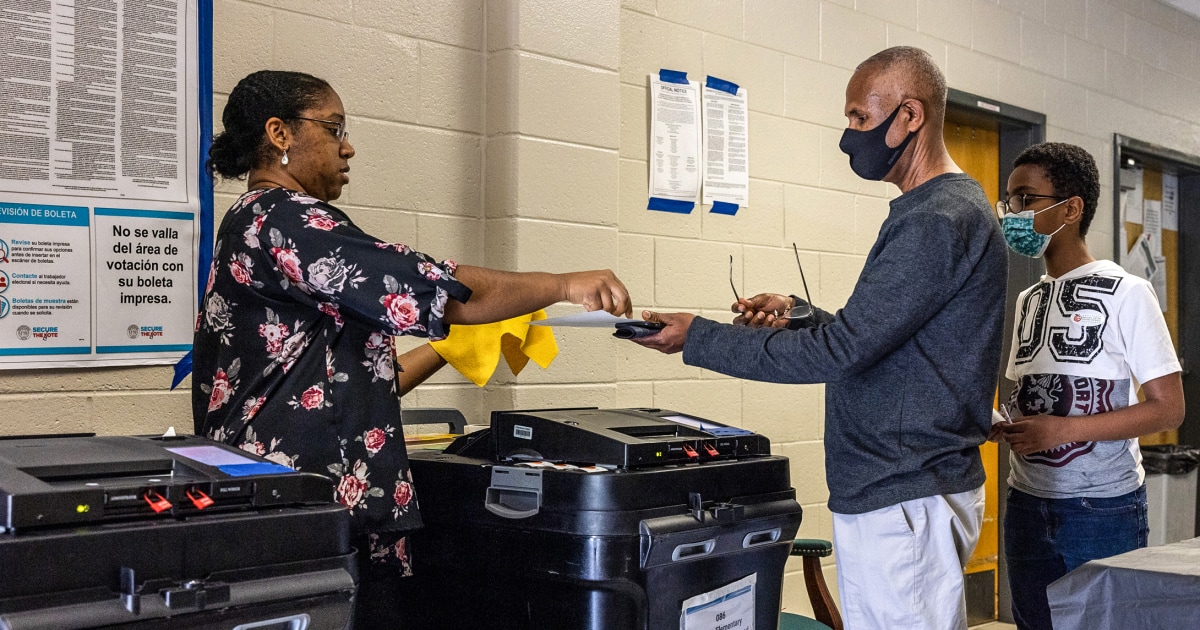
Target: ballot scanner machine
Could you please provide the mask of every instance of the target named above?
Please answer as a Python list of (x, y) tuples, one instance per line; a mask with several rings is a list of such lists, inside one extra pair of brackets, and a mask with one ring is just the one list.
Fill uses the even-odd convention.
[[(412, 451), (410, 461), (426, 528), (413, 534), (414, 588), (425, 605), (415, 612), (414, 627), (589, 630), (738, 627), (777, 628), (784, 566), (803, 514), (790, 484), (788, 459), (771, 455), (768, 439), (752, 432), (664, 409), (582, 409), (492, 412), (490, 428), (461, 437), (443, 451)], [(711, 625), (698, 625), (706, 613)]]
[(349, 515), (333, 498), (332, 481), (319, 475), (298, 472), (232, 447), (198, 437), (137, 437), (53, 436), (0, 440), (0, 630), (70, 630), (75, 628), (273, 630), (343, 630), (350, 625), (358, 573), (349, 541)]

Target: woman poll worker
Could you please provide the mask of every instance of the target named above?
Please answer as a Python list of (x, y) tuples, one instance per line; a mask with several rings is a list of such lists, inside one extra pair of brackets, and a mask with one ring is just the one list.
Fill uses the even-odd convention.
[[(349, 160), (353, 157), (342, 100), (326, 81), (298, 72), (258, 71), (243, 78), (231, 92), (222, 117), (225, 131), (214, 139), (207, 164), (211, 173), (227, 179), (248, 176), (248, 190), (229, 208), (215, 236), (214, 256), (194, 338), (193, 410), (196, 433), (238, 447), (299, 470), (324, 474), (336, 482), (335, 499), (350, 509), (361, 578), (356, 628), (402, 628), (404, 615), (395, 598), (410, 567), (405, 532), (421, 526), (402, 431), (397, 379), (406, 357), (397, 365), (393, 352), (393, 335), (445, 338), (451, 324), (490, 323), (528, 313), (562, 300), (628, 317), (632, 307), (625, 287), (610, 270), (563, 273), (514, 273), (437, 261), (402, 244), (378, 239), (360, 230), (346, 213), (331, 204), (349, 181)], [(410, 352), (415, 373), (404, 375), (407, 389), (443, 364), (426, 348)]]

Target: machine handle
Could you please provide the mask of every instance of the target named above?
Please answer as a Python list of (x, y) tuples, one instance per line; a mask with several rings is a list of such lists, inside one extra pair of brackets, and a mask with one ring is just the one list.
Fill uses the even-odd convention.
[(492, 487), (487, 488), (484, 507), (490, 512), (505, 519), (523, 519), (536, 515), (540, 509), (540, 492), (535, 490), (508, 488)]
[(743, 538), (742, 545), (743, 549), (777, 542), (782, 535), (781, 528), (777, 527), (772, 529), (749, 533)]
[[(234, 627), (233, 630), (252, 630), (258, 628), (268, 628), (282, 630), (307, 630), (311, 621), (310, 615), (304, 613), (294, 615), (243, 624)], [(282, 624), (286, 624), (285, 629)]]
[(680, 544), (674, 548), (671, 558), (673, 562), (693, 559), (711, 554), (716, 547), (716, 538), (711, 538), (706, 540), (694, 543)]

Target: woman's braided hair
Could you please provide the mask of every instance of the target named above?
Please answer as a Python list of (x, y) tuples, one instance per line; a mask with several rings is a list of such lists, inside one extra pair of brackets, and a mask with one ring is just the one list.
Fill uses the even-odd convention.
[(265, 122), (274, 116), (288, 122), (317, 104), (332, 91), (331, 85), (321, 79), (301, 72), (261, 70), (244, 77), (233, 89), (222, 114), (223, 132), (215, 137), (210, 148), (206, 166), (209, 174), (227, 179), (240, 179), (256, 166), (274, 158), (266, 138)]

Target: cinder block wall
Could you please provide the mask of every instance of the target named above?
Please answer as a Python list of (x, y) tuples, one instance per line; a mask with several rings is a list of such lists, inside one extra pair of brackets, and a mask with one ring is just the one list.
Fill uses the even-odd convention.
[[(1047, 114), (1048, 138), (1088, 147), (1101, 165), (1102, 202), (1089, 239), (1095, 255), (1111, 256), (1111, 145), (1114, 132), (1200, 155), (1200, 22), (1154, 0), (215, 0), (215, 112), (240, 76), (261, 68), (303, 70), (328, 79), (344, 98), (357, 155), (340, 205), (366, 230), (442, 257), (517, 270), (616, 269), (640, 307), (688, 311), (728, 320), (728, 257), (733, 254), (739, 290), (746, 293), (799, 287), (789, 244), (797, 243), (815, 302), (832, 311), (845, 302), (895, 189), (855, 178), (837, 147), (845, 83), (857, 62), (890, 45), (912, 44), (932, 52), (954, 88)], [(830, 537), (821, 440), (824, 412), (822, 386), (773, 386), (728, 379), (590, 330), (558, 330), (561, 354), (548, 372), (532, 366), (515, 379), (502, 366), (488, 388), (478, 389), (448, 369), (405, 399), (407, 405), (460, 407), (473, 422), (485, 422), (488, 409), (574, 405), (666, 407), (735, 423), (769, 434), (778, 451), (792, 458), (794, 482), (807, 515), (800, 535)], [(663, 67), (729, 79), (750, 89), (751, 205), (733, 218), (697, 211), (682, 215), (646, 211), (646, 75)], [(168, 393), (169, 367), (4, 372), (0, 380), (0, 434), (82, 431), (124, 435), (190, 427), (189, 387)], [(787, 608), (807, 608), (796, 566), (791, 566), (784, 594)], [(216, 206), (226, 208), (242, 187), (238, 182), (220, 184)]]

